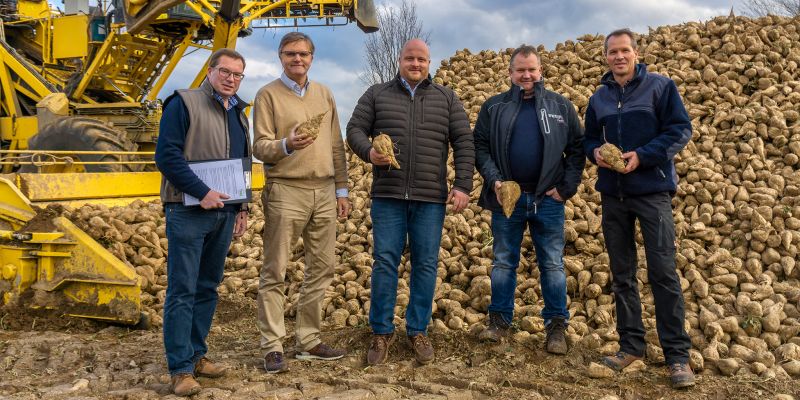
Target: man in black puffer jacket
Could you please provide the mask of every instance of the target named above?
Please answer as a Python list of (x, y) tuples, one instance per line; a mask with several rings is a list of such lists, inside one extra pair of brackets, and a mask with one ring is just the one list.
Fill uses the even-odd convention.
[[(371, 213), (374, 243), (371, 282), (370, 323), (373, 334), (367, 357), (368, 364), (375, 365), (386, 361), (390, 344), (394, 338), (393, 320), (397, 294), (398, 266), (408, 237), (412, 265), (409, 302), (406, 311), (406, 332), (411, 342), (418, 362), (425, 365), (434, 359), (434, 350), (426, 335), (426, 329), (431, 317), (433, 296), (436, 282), (438, 257), (446, 202), (452, 203), (454, 213), (463, 210), (467, 205), (472, 184), (474, 146), (467, 117), (462, 105), (452, 90), (431, 82), (428, 72), (430, 60), (428, 47), (421, 39), (412, 39), (403, 46), (399, 62), (399, 74), (394, 80), (370, 87), (359, 100), (347, 127), (347, 141), (352, 151), (365, 161), (373, 164), (373, 176)], [(370, 139), (382, 133), (389, 135), (394, 143), (396, 156), (400, 169), (390, 167), (389, 158), (374, 149)], [(452, 188), (448, 189), (447, 162), (449, 146), (454, 150), (455, 178)]]
[[(567, 345), (564, 333), (569, 315), (567, 308), (566, 278), (562, 256), (565, 244), (564, 231), (565, 214), (564, 202), (576, 193), (585, 163), (582, 146), (583, 132), (573, 104), (561, 95), (545, 89), (541, 77), (541, 63), (534, 47), (523, 45), (512, 52), (509, 70), (512, 86), (509, 91), (492, 97), (482, 105), (474, 132), (477, 168), (484, 180), (479, 205), (492, 211), (493, 252), (494, 256), (491, 278), (492, 297), (487, 327), (478, 337), (485, 341), (497, 341), (507, 333), (513, 317), (516, 274), (520, 259), (520, 249), (524, 228), (528, 227), (534, 243), (545, 308), (541, 311), (547, 334), (545, 350), (555, 354), (567, 353)], [(498, 192), (504, 181), (515, 181), (521, 186), (522, 193), (510, 217), (504, 216)]]

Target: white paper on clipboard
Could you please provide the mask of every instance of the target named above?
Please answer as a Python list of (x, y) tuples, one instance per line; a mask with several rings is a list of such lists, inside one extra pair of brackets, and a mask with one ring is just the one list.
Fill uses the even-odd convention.
[[(249, 183), (245, 173), (249, 175), (250, 171), (245, 171), (244, 164), (242, 159), (230, 159), (226, 160), (220, 160), (189, 163), (190, 168), (210, 189), (231, 196), (223, 203), (239, 203), (248, 201)], [(200, 200), (190, 195), (184, 193), (184, 205), (188, 206), (199, 205)]]

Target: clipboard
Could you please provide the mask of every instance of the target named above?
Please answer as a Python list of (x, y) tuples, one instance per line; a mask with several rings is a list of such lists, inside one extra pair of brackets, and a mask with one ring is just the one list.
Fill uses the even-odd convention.
[[(229, 195), (230, 199), (222, 201), (225, 204), (232, 204), (247, 203), (252, 201), (252, 160), (249, 158), (239, 158), (218, 160), (188, 161), (189, 168), (211, 189)], [(184, 192), (183, 197), (183, 204), (187, 206), (194, 206), (200, 204), (200, 200)]]

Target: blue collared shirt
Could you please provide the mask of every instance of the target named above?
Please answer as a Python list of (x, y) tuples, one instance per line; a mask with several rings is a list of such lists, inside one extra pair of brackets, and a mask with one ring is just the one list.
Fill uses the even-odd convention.
[(225, 99), (218, 93), (214, 90), (213, 93), (213, 97), (224, 107), (226, 111), (230, 111), (233, 108), (238, 105), (238, 101), (235, 96), (232, 96), (228, 98), (228, 104), (226, 108), (225, 103)]
[(299, 97), (303, 97), (307, 91), (310, 82), (307, 78), (305, 84), (301, 86), (296, 82), (289, 78), (284, 72), (280, 75), (280, 80)]
[(405, 78), (401, 77), (401, 81), (405, 88), (409, 91), (412, 98), (414, 97), (415, 91), (416, 89), (419, 85), (419, 83), (413, 87), (411, 87), (411, 86), (407, 80)]

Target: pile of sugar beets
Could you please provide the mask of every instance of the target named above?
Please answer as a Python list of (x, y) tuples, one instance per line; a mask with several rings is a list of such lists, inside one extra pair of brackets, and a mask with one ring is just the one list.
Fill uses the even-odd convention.
[[(640, 58), (653, 70), (676, 80), (693, 124), (693, 139), (675, 159), (680, 182), (673, 203), (677, 234), (677, 266), (686, 305), (686, 328), (692, 340), (691, 365), (718, 374), (787, 378), (800, 376), (800, 266), (797, 261), (800, 240), (800, 19), (769, 17), (758, 19), (731, 16), (656, 28), (640, 37)], [(618, 349), (610, 271), (601, 228), (600, 195), (593, 189), (597, 169), (588, 165), (577, 194), (567, 202), (565, 264), (571, 317), (567, 336), (571, 345), (610, 354)], [(476, 205), (481, 180), (476, 171), (471, 205), (459, 214), (448, 213), (443, 227), (432, 326), (432, 331), (465, 330), (480, 332), (490, 303), (490, 271), (492, 267), (492, 239), (489, 213)], [(159, 325), (166, 285), (166, 243), (164, 218), (159, 204), (138, 203), (125, 208), (85, 206), (66, 214), (119, 257), (134, 266), (143, 279), (145, 309)], [(326, 320), (331, 328), (364, 324), (370, 305), (371, 254), (373, 241), (370, 214), (371, 167), (350, 154), (349, 171), (353, 209), (350, 219), (338, 223), (335, 278), (322, 303)], [(552, 52), (539, 47), (547, 87), (570, 98), (582, 115), (606, 68), (603, 53), (603, 36), (586, 35), (557, 45)], [(463, 49), (441, 64), (433, 80), (453, 88), (462, 100), (473, 124), (483, 101), (509, 87), (507, 72), (511, 49), (474, 53)], [(259, 202), (255, 202), (246, 234), (232, 244), (220, 293), (224, 296), (256, 296), (262, 258), (263, 211)], [(525, 234), (516, 295), (514, 340), (535, 344), (543, 339), (542, 301), (532, 240)], [(645, 269), (641, 238), (637, 233), (640, 254), (637, 275), (641, 287), (648, 360), (664, 360), (656, 334), (654, 304)], [(304, 262), (302, 239), (297, 245), (286, 272), (286, 317), (292, 317), (303, 277)], [(402, 257), (396, 312), (399, 325), (409, 300), (409, 252)]]

